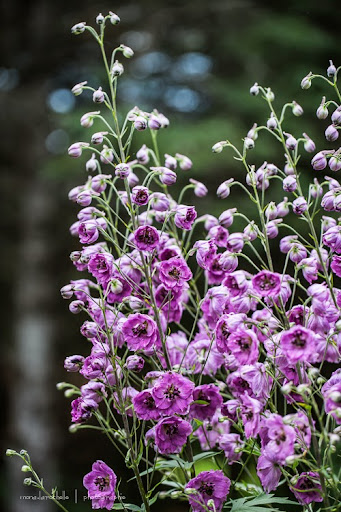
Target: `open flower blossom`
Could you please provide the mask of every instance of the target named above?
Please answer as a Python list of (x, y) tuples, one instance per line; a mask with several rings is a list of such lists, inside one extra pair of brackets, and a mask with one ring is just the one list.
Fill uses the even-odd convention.
[[(208, 471), (203, 471), (196, 477), (192, 479), (187, 483), (185, 488), (188, 489), (189, 497), (189, 502), (194, 512), (203, 512), (207, 510), (213, 510), (220, 512), (223, 504), (229, 492), (231, 481), (219, 470), (212, 470)], [(212, 499), (214, 507), (209, 504)]]
[(116, 498), (115, 489), (117, 481), (117, 477), (113, 470), (102, 461), (98, 459), (92, 466), (92, 471), (84, 476), (83, 483), (84, 487), (88, 490), (88, 497), (92, 500), (92, 509), (104, 509), (111, 510)]

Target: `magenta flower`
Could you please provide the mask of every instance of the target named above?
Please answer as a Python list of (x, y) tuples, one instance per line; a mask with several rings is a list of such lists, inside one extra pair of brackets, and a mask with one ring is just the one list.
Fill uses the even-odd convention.
[(333, 251), (340, 255), (341, 251), (341, 226), (337, 225), (328, 229), (324, 234), (323, 237), (323, 242), (326, 246), (330, 247)]
[(245, 438), (255, 437), (259, 433), (260, 427), (260, 413), (263, 408), (261, 402), (251, 397), (245, 392), (240, 396), (241, 406), (241, 414), (244, 425), (245, 433)]
[(128, 315), (128, 317), (122, 325), (122, 333), (129, 349), (134, 351), (139, 350), (147, 350), (153, 347), (157, 341), (158, 335), (157, 326), (154, 320), (150, 316), (138, 313)]
[(188, 412), (189, 406), (193, 399), (193, 394), (194, 386), (193, 382), (177, 373), (168, 372), (163, 374), (157, 381), (152, 389), (152, 395), (155, 401), (156, 407), (158, 408), (162, 415), (179, 414), (185, 414)]
[[(184, 489), (189, 489), (189, 502), (194, 512), (205, 512), (208, 510), (215, 510), (216, 512), (220, 512), (229, 492), (231, 481), (223, 473), (221, 470), (202, 471), (198, 476), (190, 480)], [(214, 508), (208, 503), (211, 499), (214, 503)], [(193, 488), (193, 494), (191, 491)]]
[(160, 412), (156, 406), (155, 401), (153, 397), (150, 389), (142, 391), (135, 396), (132, 401), (137, 418), (144, 420), (158, 420), (161, 416)]
[(263, 455), (258, 458), (257, 469), (257, 474), (261, 482), (263, 488), (266, 493), (271, 493), (269, 492), (276, 489), (279, 483), (281, 475), (281, 471), (278, 465)]
[(218, 407), (220, 407), (223, 401), (219, 391), (218, 387), (213, 384), (205, 384), (195, 387), (193, 394), (193, 403), (191, 404), (189, 413), (191, 417), (196, 418), (202, 421), (206, 419), (211, 418), (214, 414)]
[(260, 436), (262, 443), (262, 454), (268, 459), (276, 463), (284, 464), (287, 457), (294, 454), (294, 444), (296, 440), (296, 434), (294, 428), (288, 425), (285, 425), (281, 416), (277, 414), (271, 414), (264, 417), (261, 423)]
[(192, 273), (187, 264), (183, 258), (179, 256), (175, 256), (167, 260), (161, 262), (159, 266), (159, 279), (164, 285), (166, 289), (171, 290), (176, 287), (181, 287), (184, 283), (192, 278)]
[(142, 186), (136, 186), (132, 189), (131, 198), (132, 202), (138, 206), (142, 206), (147, 204), (149, 200), (149, 191), (146, 187)]
[(258, 359), (258, 341), (256, 336), (254, 332), (249, 329), (239, 328), (231, 333), (228, 337), (226, 341), (227, 350), (234, 356), (238, 363), (242, 365), (255, 363)]
[(237, 461), (241, 458), (242, 453), (242, 449), (244, 445), (239, 434), (232, 433), (223, 434), (219, 439), (218, 444), (219, 444), (219, 448), (223, 450), (228, 461), (229, 466), (230, 465)]
[(158, 422), (154, 428), (154, 433), (155, 437), (154, 441), (157, 449), (161, 454), (172, 454), (179, 453), (186, 442), (189, 435), (191, 434), (192, 430), (190, 423), (176, 416), (162, 419)]
[(176, 211), (174, 218), (175, 225), (180, 229), (189, 230), (191, 229), (194, 222), (197, 217), (197, 213), (194, 206), (178, 205)]
[(157, 229), (149, 225), (141, 226), (135, 231), (134, 235), (134, 239), (136, 247), (140, 250), (152, 251), (154, 249), (159, 245), (160, 238)]
[(332, 261), (330, 267), (333, 272), (336, 276), (341, 277), (341, 256), (334, 255), (332, 259)]
[(102, 284), (108, 281), (113, 273), (113, 261), (114, 261), (113, 257), (110, 253), (106, 252), (96, 253), (90, 256), (90, 259), (88, 265), (88, 269), (91, 274), (95, 277), (100, 284)]
[(87, 421), (91, 416), (93, 411), (98, 408), (98, 404), (94, 401), (85, 401), (81, 396), (71, 402), (71, 417), (73, 423), (83, 423)]
[(281, 287), (281, 278), (280, 274), (264, 270), (256, 274), (252, 279), (252, 284), (255, 291), (262, 297), (271, 297), (276, 296), (279, 294)]
[(83, 244), (90, 244), (94, 242), (98, 239), (99, 235), (98, 226), (96, 221), (92, 220), (87, 220), (89, 221), (80, 222), (78, 228), (78, 233), (80, 241)]
[(292, 486), (290, 489), (294, 494), (296, 498), (302, 505), (306, 505), (313, 502), (323, 502), (322, 489), (318, 473), (314, 472), (304, 472), (299, 475), (299, 478), (295, 477), (291, 480)]
[(280, 345), (289, 362), (292, 363), (296, 363), (299, 361), (304, 361), (308, 362), (311, 361), (314, 355), (316, 343), (314, 332), (300, 325), (296, 325), (281, 334)]
[(64, 364), (64, 368), (69, 372), (77, 372), (82, 368), (84, 360), (84, 357), (80, 355), (73, 355), (65, 358)]
[(117, 477), (113, 470), (109, 467), (101, 460), (97, 460), (92, 466), (92, 471), (84, 476), (83, 483), (84, 487), (88, 490), (88, 496), (92, 501), (92, 509), (104, 509), (111, 510), (116, 499), (115, 488), (117, 481)]

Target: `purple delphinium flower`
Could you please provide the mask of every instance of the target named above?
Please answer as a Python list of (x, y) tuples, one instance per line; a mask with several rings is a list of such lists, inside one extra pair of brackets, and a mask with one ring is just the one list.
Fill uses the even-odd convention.
[(296, 363), (299, 361), (304, 361), (308, 362), (311, 361), (314, 355), (316, 342), (314, 332), (300, 325), (296, 325), (281, 334), (280, 345), (289, 362), (292, 363)]
[(142, 206), (147, 204), (149, 200), (149, 191), (146, 187), (142, 186), (136, 186), (132, 189), (131, 198), (132, 202), (138, 206)]
[(162, 415), (177, 414), (186, 414), (193, 399), (193, 394), (194, 386), (193, 382), (177, 373), (168, 372), (162, 375), (156, 382), (152, 390), (152, 395), (158, 408)]
[[(220, 407), (223, 401), (218, 388), (213, 384), (206, 384), (195, 387), (193, 394), (193, 403), (191, 404), (189, 413), (192, 418), (196, 418), (202, 421), (213, 416), (218, 407)], [(194, 403), (199, 401), (205, 403)]]
[(333, 272), (336, 276), (341, 277), (341, 256), (334, 255), (332, 259), (332, 261), (330, 267)]
[(280, 274), (264, 270), (256, 274), (252, 279), (252, 284), (254, 289), (260, 296), (265, 297), (269, 297), (276, 296), (279, 294), (281, 286), (281, 278)]
[(88, 269), (91, 274), (95, 277), (100, 284), (107, 282), (110, 278), (113, 272), (113, 261), (114, 261), (113, 257), (110, 253), (106, 252), (98, 253), (91, 255), (88, 265)]
[(341, 226), (337, 225), (328, 229), (324, 234), (323, 237), (323, 242), (326, 246), (330, 247), (333, 251), (340, 255), (341, 251)]
[(137, 418), (144, 420), (158, 420), (161, 416), (160, 411), (156, 407), (155, 401), (153, 397), (150, 389), (142, 391), (135, 396), (132, 401)]
[(143, 358), (139, 356), (135, 355), (133, 355), (127, 357), (125, 365), (128, 370), (138, 373), (141, 372), (144, 367), (145, 362)]
[(262, 442), (262, 454), (266, 456), (267, 459), (280, 464), (284, 464), (287, 457), (294, 454), (294, 444), (296, 440), (296, 434), (294, 428), (289, 425), (285, 425), (281, 416), (273, 413), (267, 416), (263, 417), (259, 434)]
[(278, 465), (263, 455), (258, 458), (257, 469), (257, 474), (261, 482), (263, 488), (266, 493), (271, 493), (269, 492), (276, 489), (280, 480), (281, 475), (281, 471)]
[(322, 489), (319, 476), (317, 472), (303, 472), (298, 477), (295, 477), (291, 480), (292, 486), (290, 489), (294, 494), (297, 500), (303, 505), (307, 505), (313, 502), (322, 502), (323, 500)]
[(149, 225), (141, 226), (135, 231), (134, 236), (134, 241), (137, 248), (141, 250), (151, 251), (156, 248), (159, 244), (160, 237), (157, 229)]
[[(215, 510), (216, 512), (220, 512), (229, 492), (231, 481), (223, 473), (221, 470), (211, 470), (209, 471), (203, 471), (197, 476), (188, 482), (185, 488), (189, 490), (189, 502), (194, 512), (204, 512), (208, 510)], [(214, 508), (208, 503), (211, 499), (214, 503)], [(193, 488), (194, 492), (190, 492)]]
[(231, 433), (227, 433), (229, 434), (224, 434), (220, 437), (218, 442), (219, 448), (223, 450), (228, 461), (229, 466), (230, 465), (237, 461), (241, 458), (242, 453), (242, 449), (244, 445), (239, 434)]
[(169, 291), (175, 287), (181, 287), (184, 283), (192, 278), (192, 273), (187, 264), (183, 258), (179, 256), (176, 256), (161, 262), (159, 266), (159, 279)]
[(92, 501), (92, 509), (101, 509), (106, 508), (107, 510), (111, 510), (116, 499), (115, 490), (117, 479), (116, 475), (113, 470), (109, 467), (101, 460), (97, 460), (92, 466), (92, 471), (84, 476), (83, 481), (83, 485), (88, 491), (88, 496)]
[(93, 404), (91, 403), (96, 401), (97, 405), (103, 398), (107, 396), (105, 389), (105, 385), (101, 382), (91, 381), (81, 387), (81, 395), (85, 403)]
[(83, 244), (91, 244), (97, 240), (99, 236), (98, 225), (96, 221), (92, 220), (87, 220), (89, 221), (80, 222), (78, 226), (78, 233), (80, 241)]
[(136, 313), (128, 316), (122, 325), (122, 333), (129, 349), (134, 351), (139, 350), (146, 350), (152, 348), (156, 343), (158, 335), (157, 326), (154, 320), (150, 316), (138, 313)]
[(222, 353), (228, 352), (227, 340), (230, 334), (238, 328), (242, 326), (242, 324), (247, 318), (245, 314), (223, 314), (218, 321), (216, 325), (215, 332), (217, 349)]
[(254, 332), (249, 329), (239, 328), (231, 333), (228, 337), (226, 341), (226, 345), (229, 352), (234, 356), (238, 363), (242, 365), (255, 363), (258, 359), (258, 341), (256, 336)]
[(84, 357), (80, 355), (67, 356), (64, 362), (64, 368), (69, 372), (77, 372), (82, 368), (84, 360)]
[(294, 200), (292, 204), (294, 214), (301, 215), (308, 209), (308, 204), (305, 198), (301, 196)]
[(159, 421), (154, 428), (154, 433), (155, 437), (154, 441), (157, 449), (161, 454), (172, 454), (179, 453), (186, 442), (189, 435), (191, 434), (192, 430), (190, 423), (176, 416), (165, 418)]
[(71, 402), (71, 417), (73, 423), (82, 423), (87, 421), (91, 417), (93, 410), (98, 409), (98, 404), (94, 401), (85, 401), (81, 396)]
[(245, 438), (255, 437), (259, 433), (260, 425), (260, 413), (263, 408), (262, 404), (257, 400), (251, 397), (245, 392), (240, 396), (241, 406), (241, 416), (244, 424), (245, 434)]
[(174, 221), (176, 226), (181, 229), (187, 230), (191, 230), (192, 226), (194, 222), (197, 217), (197, 213), (194, 206), (178, 205), (176, 209), (176, 212), (174, 217)]

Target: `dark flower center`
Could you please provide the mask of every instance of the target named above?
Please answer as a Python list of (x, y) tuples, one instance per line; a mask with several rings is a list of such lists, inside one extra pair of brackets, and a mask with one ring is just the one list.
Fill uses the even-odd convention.
[(170, 271), (168, 272), (169, 276), (170, 276), (176, 280), (180, 280), (179, 279), (181, 275), (181, 272), (176, 267), (172, 267)]
[(178, 426), (177, 424), (173, 424), (171, 425), (167, 425), (163, 428), (165, 428), (165, 433), (170, 437), (177, 434), (178, 432)]
[(152, 396), (150, 395), (146, 397), (143, 402), (145, 406), (149, 409), (154, 409), (155, 403), (155, 402)]
[(230, 334), (229, 330), (228, 329), (227, 324), (224, 322), (221, 328), (221, 331), (224, 338), (227, 339), (227, 338)]
[(199, 489), (198, 489), (200, 493), (205, 494), (209, 496), (212, 496), (214, 492), (214, 484), (212, 483), (202, 482), (202, 484)]
[(306, 339), (304, 333), (300, 332), (302, 331), (297, 331), (292, 341), (292, 344), (298, 347), (305, 347), (306, 343)]
[(154, 241), (153, 231), (150, 229), (146, 228), (139, 236), (139, 240), (144, 243), (147, 244), (153, 243)]
[(179, 396), (180, 396), (180, 392), (178, 388), (173, 385), (175, 384), (172, 384), (166, 389), (165, 394), (165, 395), (168, 399), (173, 400)]
[(132, 328), (132, 331), (135, 337), (136, 336), (146, 335), (147, 333), (148, 324), (147, 321), (145, 321)]
[(276, 286), (277, 282), (273, 278), (269, 277), (263, 277), (261, 281), (259, 283), (259, 287), (263, 290), (267, 291), (272, 289)]
[(95, 481), (94, 482), (95, 484), (102, 493), (108, 486), (109, 484), (109, 476), (105, 477), (96, 477)]

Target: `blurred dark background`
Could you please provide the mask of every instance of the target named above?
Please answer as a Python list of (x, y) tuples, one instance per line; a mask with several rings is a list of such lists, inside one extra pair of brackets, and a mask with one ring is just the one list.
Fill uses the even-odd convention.
[[(315, 82), (309, 91), (300, 90), (300, 80), (310, 71), (324, 74), (330, 58), (339, 66), (340, 3), (336, 0), (288, 0), (281, 2), (246, 0), (197, 0), (192, 2), (157, 0), (126, 1), (121, 3), (68, 0), (1, 1), (0, 10), (2, 60), (0, 64), (0, 110), (2, 133), (0, 138), (1, 182), (1, 277), (2, 345), (0, 388), (2, 402), (0, 489), (4, 509), (10, 512), (55, 510), (49, 503), (19, 499), (31, 491), (23, 487), (19, 461), (4, 458), (5, 448), (27, 449), (40, 474), (45, 476), (47, 486), (56, 485), (71, 497), (66, 505), (71, 510), (90, 510), (90, 503), (83, 504), (82, 478), (96, 459), (104, 459), (119, 475), (125, 475), (124, 465), (105, 440), (84, 430), (74, 436), (69, 433), (69, 400), (56, 390), (55, 383), (71, 378), (63, 369), (64, 356), (76, 353), (86, 354), (89, 349), (79, 333), (81, 319), (71, 315), (59, 294), (60, 287), (79, 276), (67, 257), (79, 244), (69, 235), (68, 228), (75, 219), (77, 208), (67, 200), (67, 190), (86, 181), (85, 159), (73, 161), (66, 156), (66, 149), (73, 141), (89, 139), (89, 133), (78, 124), (81, 114), (95, 109), (88, 94), (75, 98), (69, 91), (75, 83), (85, 80), (95, 87), (103, 85), (104, 76), (99, 64), (99, 49), (88, 33), (77, 37), (71, 36), (70, 27), (81, 20), (93, 25), (98, 13), (113, 10), (121, 17), (121, 25), (107, 28), (107, 51), (122, 43), (135, 49), (135, 58), (124, 62), (125, 73), (120, 81), (119, 96), (122, 113), (137, 105), (146, 111), (156, 107), (171, 119), (171, 127), (159, 135), (162, 153), (186, 153), (194, 162), (192, 177), (204, 181), (210, 190), (208, 198), (198, 205), (200, 213), (219, 214), (223, 209), (237, 205), (243, 210), (243, 199), (236, 187), (227, 202), (215, 200), (215, 191), (220, 182), (232, 176), (244, 180), (241, 169), (226, 150), (219, 156), (211, 154), (211, 145), (226, 137), (235, 142), (244, 137), (254, 122), (264, 123), (269, 115), (261, 99), (249, 96), (249, 88), (255, 82), (271, 87), (276, 94), (275, 107), (294, 98), (307, 111), (303, 120), (289, 116), (288, 129), (300, 135), (304, 130), (316, 141), (319, 149), (328, 147), (322, 137), (327, 121), (317, 121), (314, 114), (324, 92), (323, 84)], [(256, 146), (253, 158), (256, 165), (266, 160), (283, 167), (282, 152), (266, 134)], [(135, 499), (135, 486), (123, 476), (120, 490), (131, 500)], [(138, 135), (134, 151), (146, 140)], [(313, 177), (306, 160), (307, 178)], [(188, 176), (180, 179), (179, 187), (186, 183)], [(78, 505), (74, 503), (75, 488), (78, 492)], [(174, 504), (170, 501), (167, 508), (174, 511)], [(194, 201), (186, 196), (188, 204)]]

